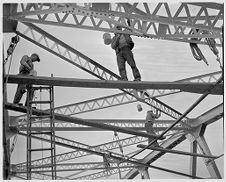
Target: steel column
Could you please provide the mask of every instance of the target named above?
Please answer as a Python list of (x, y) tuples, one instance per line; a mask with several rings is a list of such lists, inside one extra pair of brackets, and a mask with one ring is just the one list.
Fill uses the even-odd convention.
[[(191, 178), (194, 179), (196, 175), (197, 169), (197, 156), (190, 156), (190, 175), (195, 176), (193, 177)], [(190, 143), (190, 152), (196, 154), (197, 152), (197, 143), (198, 142), (194, 141)]]
[[(222, 178), (217, 166), (214, 160), (212, 159), (203, 158), (205, 164), (209, 172), (209, 173), (213, 179), (220, 179)], [(202, 153), (206, 155), (212, 155), (207, 143), (204, 137), (205, 136), (199, 136), (196, 140)]]

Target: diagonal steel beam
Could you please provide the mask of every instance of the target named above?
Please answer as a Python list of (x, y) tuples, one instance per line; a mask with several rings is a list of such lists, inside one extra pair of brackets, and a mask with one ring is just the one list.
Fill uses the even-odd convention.
[[(106, 130), (115, 131), (121, 132), (138, 136), (149, 137), (157, 138), (156, 137), (158, 136), (149, 134), (143, 132), (139, 132), (134, 130), (127, 129), (114, 126), (112, 126), (100, 123), (95, 123), (78, 118), (66, 116), (58, 114), (54, 114), (55, 119), (59, 120), (63, 120), (63, 121), (75, 123), (79, 124), (84, 125), (95, 127)], [(5, 104), (5, 108), (11, 110), (27, 113), (27, 107), (18, 106), (18, 105), (7, 103), (9, 104)], [(32, 109), (32, 113), (33, 115), (42, 116), (49, 115), (49, 113), (48, 111), (44, 111), (37, 109)], [(164, 139), (164, 137), (162, 137), (158, 139)]]
[[(31, 24), (25, 24), (26, 28), (27, 28), (25, 32), (21, 33), (17, 31), (18, 34), (24, 38), (45, 49), (50, 52), (60, 57), (65, 60), (95, 76), (102, 79), (113, 80), (120, 79), (120, 77), (105, 68), (89, 58), (83, 56), (83, 54), (79, 53), (77, 54), (78, 51), (76, 51), (72, 48), (61, 41), (57, 39), (48, 33), (39, 28), (38, 27)], [(179, 112), (155, 98), (150, 98), (149, 94), (146, 94), (138, 97), (133, 94), (132, 95), (133, 90), (122, 90), (126, 93), (134, 97), (140, 101), (145, 103), (157, 109), (173, 118), (177, 118), (182, 114)], [(38, 34), (42, 36), (39, 38), (35, 37), (34, 33), (32, 33), (32, 34), (31, 38), (25, 35), (29, 32), (34, 32), (34, 31), (38, 33)], [(47, 42), (48, 39), (54, 42), (53, 46), (51, 48), (50, 46)], [(59, 52), (59, 50), (55, 47), (59, 47), (59, 46), (63, 47), (63, 53)], [(43, 44), (41, 44), (41, 39), (45, 40)]]
[[(132, 103), (137, 101), (134, 97), (123, 92), (123, 93), (116, 94), (104, 97), (102, 97), (85, 101), (73, 104), (70, 104), (57, 107), (53, 110), (57, 113), (66, 115), (70, 116), (71, 115), (88, 112), (110, 107), (125, 104)], [(174, 82), (182, 82), (203, 83), (212, 83), (216, 82), (219, 78), (221, 74), (221, 71), (217, 71), (219, 72), (215, 72), (207, 74), (197, 76), (184, 79), (176, 81)], [(18, 121), (20, 125), (26, 125), (26, 115), (22, 115), (17, 117), (21, 121)], [(167, 93), (164, 89), (163, 92), (159, 93), (161, 95), (156, 95), (156, 90), (152, 90), (154, 91), (150, 94), (153, 96), (157, 97), (165, 95), (167, 95)], [(177, 92), (172, 92), (172, 93), (176, 93)], [(170, 93), (168, 93), (168, 94), (172, 94)], [(25, 116), (24, 118), (22, 117)]]
[[(191, 107), (189, 107), (189, 109), (178, 119), (177, 120), (175, 123), (175, 124), (180, 121), (180, 119), (188, 113), (195, 107), (199, 104), (198, 103), (202, 101), (214, 87), (214, 86), (210, 87)], [(133, 178), (138, 174), (138, 170), (136, 169), (131, 170), (129, 173), (128, 172), (125, 176), (125, 178), (129, 179)], [(149, 156), (148, 154), (148, 156), (144, 158), (144, 160), (149, 162), (150, 163), (153, 157), (151, 153)], [(221, 76), (218, 80), (216, 84), (214, 85), (221, 83), (223, 78), (223, 76)], [(180, 140), (175, 141), (175, 142), (184, 140), (185, 138), (185, 135), (183, 135), (184, 138), (180, 138), (182, 139)], [(152, 141), (146, 148), (153, 143)], [(170, 129), (170, 127), (165, 131), (165, 132)], [(170, 140), (169, 138), (166, 142), (170, 141)], [(138, 154), (136, 152), (136, 154), (132, 156), (132, 157)], [(141, 150), (142, 152), (145, 148)], [(164, 135), (164, 132), (161, 134)], [(172, 124), (171, 127), (173, 126)]]
[[(73, 104), (70, 104), (57, 107), (54, 108), (55, 112), (60, 114), (69, 115), (67, 116), (72, 115), (86, 112), (114, 106), (136, 102), (137, 100), (133, 97), (123, 92), (123, 93), (116, 94), (97, 98)], [(215, 72), (207, 74), (197, 76), (184, 79), (176, 81), (174, 82), (179, 82), (206, 83), (212, 83), (216, 82), (219, 78), (221, 74), (221, 71), (217, 71), (219, 72)], [(157, 97), (169, 94), (171, 94), (163, 91), (161, 94), (159, 90), (159, 94), (161, 95), (152, 95), (157, 92), (155, 91), (157, 90), (153, 90), (153, 94), (150, 95)], [(171, 92), (174, 93), (178, 93), (176, 92)], [(19, 116), (17, 117), (21, 117), (23, 116)]]
[[(172, 173), (184, 176), (191, 177), (190, 175), (183, 173), (175, 171), (168, 169), (155, 166), (147, 164), (145, 164), (141, 162), (138, 160), (127, 160), (127, 162), (132, 164), (141, 166), (150, 167), (156, 169), (161, 170)], [(93, 154), (100, 156), (105, 157), (106, 154), (101, 152), (95, 151), (90, 149), (78, 147), (77, 146), (73, 146), (73, 148), (79, 150)], [(111, 154), (110, 156), (109, 154), (109, 158), (114, 159), (112, 160), (120, 161), (125, 160), (121, 157), (119, 157), (116, 155)], [(197, 178), (199, 178), (198, 176)]]
[[(122, 147), (125, 147), (140, 143), (146, 141), (147, 141), (147, 139), (143, 137), (130, 137), (122, 139), (121, 139), (117, 141), (114, 141), (98, 145), (94, 146), (91, 146), (88, 148), (100, 151), (111, 151), (111, 150), (119, 148), (119, 142)], [(81, 157), (89, 155), (89, 153), (81, 151), (73, 151), (71, 152), (65, 153), (56, 155), (56, 159), (57, 163), (65, 162), (65, 161)], [(47, 165), (50, 164), (51, 157), (47, 157), (45, 158), (34, 160), (32, 161), (32, 165), (35, 166)], [(26, 162), (24, 163), (16, 164), (16, 167), (21, 168), (25, 168), (22, 166), (26, 166)]]
[[(211, 91), (212, 90), (223, 81), (223, 74), (216, 83), (208, 88), (196, 101), (196, 102), (191, 105), (175, 122), (164, 131), (161, 133), (159, 137), (162, 137), (169, 131), (177, 124), (188, 114), (204, 99), (208, 96)], [(142, 149), (138, 152), (135, 154), (129, 157), (131, 158), (139, 154), (150, 146), (155, 142), (158, 140), (156, 138), (152, 140), (146, 147)]]

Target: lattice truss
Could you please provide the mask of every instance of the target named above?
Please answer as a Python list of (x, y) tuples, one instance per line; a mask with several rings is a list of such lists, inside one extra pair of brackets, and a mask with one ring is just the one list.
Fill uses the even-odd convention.
[[(215, 3), (182, 3), (176, 8), (167, 3), (104, 3), (100, 4), (96, 3), (80, 3), (56, 4), (47, 3), (27, 4), (21, 3), (16, 6), (8, 18), (11, 20), (16, 20), (21, 23), (16, 32), (19, 36), (27, 40), (81, 69), (102, 80), (119, 80), (119, 76), (93, 60), (37, 26), (39, 24), (78, 28), (106, 32), (115, 33), (121, 31), (114, 29), (118, 25), (122, 26), (126, 29), (125, 33), (140, 37), (184, 42), (188, 43), (207, 44), (206, 38), (215, 38), (218, 47), (222, 45), (223, 5)], [(139, 136), (137, 132), (137, 136), (131, 136), (94, 146), (87, 145), (73, 140), (70, 140), (60, 136), (56, 136), (56, 145), (70, 149), (70, 152), (62, 153), (56, 155), (56, 159), (57, 179), (91, 179), (106, 178), (113, 175), (119, 175), (119, 178), (132, 179), (140, 173), (144, 178), (150, 178), (146, 169), (148, 167), (188, 177), (199, 178), (191, 174), (180, 173), (169, 169), (150, 165), (166, 153), (166, 151), (160, 150), (153, 150), (149, 152), (139, 160), (136, 158), (129, 158), (139, 149), (135, 148), (132, 153), (124, 150), (140, 143), (147, 144), (147, 137)], [(160, 135), (176, 121), (181, 118), (181, 122), (179, 122), (171, 129), (167, 132), (165, 139), (161, 141), (161, 147), (168, 149), (172, 149), (183, 141), (189, 139), (193, 146), (198, 145), (205, 164), (212, 178), (221, 178), (221, 175), (214, 160), (218, 157), (212, 155), (201, 131), (205, 126), (222, 118), (223, 114), (223, 103), (217, 106), (196, 118), (183, 117), (183, 114), (158, 99), (163, 96), (174, 94), (181, 92), (180, 90), (164, 89), (157, 89), (147, 90), (146, 94), (142, 93), (137, 94), (131, 89), (122, 89), (120, 93), (88, 100), (82, 102), (56, 107), (54, 111), (58, 114), (71, 117), (75, 117), (75, 115), (121, 105), (133, 103), (139, 101), (151, 107), (159, 110), (166, 115), (172, 118), (171, 120), (155, 120), (154, 127), (157, 135)], [(91, 122), (97, 122), (102, 124), (121, 128), (144, 131), (144, 120), (88, 120)], [(32, 179), (52, 179), (48, 172), (50, 169), (50, 157), (43, 157), (32, 161), (33, 170)], [(67, 122), (55, 120), (55, 131), (95, 131), (100, 129), (89, 126), (78, 124), (74, 122)], [(191, 82), (200, 83), (215, 83), (220, 79), (222, 71), (212, 73), (175, 81), (181, 83), (187, 83)], [(26, 178), (26, 162), (12, 165), (12, 174), (19, 178)], [(21, 136), (26, 136), (26, 126), (27, 122), (25, 114), (15, 118)], [(34, 119), (32, 127), (33, 131), (39, 131), (49, 127), (47, 120)], [(73, 162), (74, 159), (83, 158), (94, 155), (99, 157), (99, 162), (82, 162), (84, 163)], [(34, 138), (48, 143), (50, 140), (49, 135), (36, 135)], [(62, 173), (66, 171), (68, 175)], [(128, 26), (128, 19), (130, 23)]]

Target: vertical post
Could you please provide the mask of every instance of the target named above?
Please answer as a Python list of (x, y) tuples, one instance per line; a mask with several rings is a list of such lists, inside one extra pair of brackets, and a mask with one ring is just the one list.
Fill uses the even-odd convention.
[[(205, 165), (206, 165), (210, 175), (211, 175), (212, 178), (216, 179), (220, 179), (222, 178), (217, 166), (214, 160), (212, 159), (207, 158), (203, 158)], [(200, 135), (196, 140), (202, 153), (206, 155), (212, 155), (210, 150), (203, 135)]]
[(141, 174), (141, 179), (150, 179), (149, 173), (148, 172), (148, 168), (141, 168), (143, 169), (139, 169), (139, 173)]
[(143, 170), (144, 178), (145, 179), (150, 179), (149, 172), (148, 173), (148, 168), (146, 168)]
[[(51, 149), (52, 156), (51, 154), (52, 158), (52, 165), (53, 163), (52, 170), (52, 179), (56, 179), (57, 178), (56, 171), (56, 155), (55, 138), (55, 125), (54, 120), (55, 122), (54, 113), (54, 88), (55, 87), (51, 86), (50, 91), (50, 104), (51, 120), (51, 145), (52, 151)], [(51, 77), (53, 77), (53, 74), (51, 74)]]
[[(3, 108), (3, 175), (3, 179), (6, 180), (10, 179), (10, 146), (10, 140), (7, 140), (6, 136), (7, 128), (9, 128), (9, 118), (7, 109)], [(3, 107), (5, 106), (5, 103), (7, 103), (7, 87), (6, 82), (4, 82), (3, 89)], [(5, 74), (5, 69), (4, 60), (5, 60), (4, 58), (2, 64), (3, 70), (3, 78)], [(4, 57), (4, 50), (3, 51), (3, 59)], [(4, 49), (4, 44), (3, 43), (3, 47)]]
[(27, 85), (27, 100), (26, 98), (27, 102), (27, 123), (28, 121), (27, 126), (27, 179), (30, 180), (31, 180), (31, 117), (32, 113), (31, 108), (30, 96), (32, 91), (30, 90), (32, 89), (30, 85)]
[[(195, 156), (190, 156), (190, 175), (194, 176), (192, 178), (192, 179), (196, 179), (197, 165), (197, 157)], [(191, 142), (190, 147), (190, 152), (193, 153), (197, 153), (197, 143), (198, 142), (195, 141)]]

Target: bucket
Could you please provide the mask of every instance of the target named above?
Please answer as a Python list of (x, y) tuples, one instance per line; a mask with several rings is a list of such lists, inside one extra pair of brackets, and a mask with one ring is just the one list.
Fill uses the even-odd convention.
[(104, 33), (103, 36), (104, 41), (105, 45), (107, 45), (111, 44), (112, 41), (111, 36), (109, 33)]

